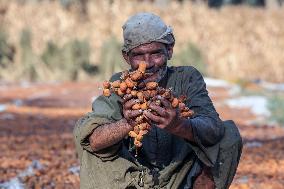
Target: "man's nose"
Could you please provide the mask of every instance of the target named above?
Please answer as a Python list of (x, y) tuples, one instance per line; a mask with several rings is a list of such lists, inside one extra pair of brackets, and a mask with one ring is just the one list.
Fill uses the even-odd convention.
[(154, 64), (151, 60), (150, 54), (145, 54), (144, 56), (144, 60), (147, 65), (146, 68), (148, 69), (154, 66)]

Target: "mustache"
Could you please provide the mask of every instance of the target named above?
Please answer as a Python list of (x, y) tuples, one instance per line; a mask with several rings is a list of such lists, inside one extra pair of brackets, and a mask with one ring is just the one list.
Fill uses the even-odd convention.
[(165, 64), (160, 67), (153, 67), (149, 69), (146, 69), (145, 73), (152, 73), (153, 74), (157, 72), (162, 72), (166, 69), (167, 65)]
[[(146, 69), (145, 72), (147, 74), (153, 74), (159, 71), (161, 69), (159, 68), (149, 68), (151, 69)], [(137, 69), (132, 69), (132, 68), (128, 70), (131, 72), (132, 72), (136, 70)]]
[(155, 73), (161, 69), (154, 68), (150, 68), (152, 69), (146, 69), (145, 73), (150, 73), (148, 74)]

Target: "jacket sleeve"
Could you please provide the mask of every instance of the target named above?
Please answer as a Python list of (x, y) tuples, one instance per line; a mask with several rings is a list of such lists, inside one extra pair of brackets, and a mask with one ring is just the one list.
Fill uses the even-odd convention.
[(97, 156), (103, 160), (110, 160), (116, 157), (118, 151), (121, 146), (121, 142), (114, 145), (99, 151), (94, 152), (91, 148), (89, 140), (89, 137), (97, 127), (101, 126), (105, 124), (109, 124), (118, 121), (122, 119), (121, 98), (115, 94), (111, 94), (111, 96), (107, 97), (103, 96), (99, 96), (92, 104), (92, 112), (85, 115), (85, 116), (78, 120), (73, 131), (76, 147), (77, 152), (80, 160), (83, 149)]
[(187, 72), (187, 78), (185, 75), (185, 89), (188, 100), (186, 101), (186, 105), (195, 112), (193, 117), (189, 121), (190, 125), (192, 126), (194, 138), (196, 143), (190, 145), (196, 152), (198, 156), (202, 159), (208, 163), (205, 164), (212, 165), (216, 161), (219, 151), (219, 142), (222, 138), (224, 134), (224, 125), (215, 109), (206, 89), (206, 85), (202, 76), (199, 71), (192, 67), (190, 67), (190, 73)]

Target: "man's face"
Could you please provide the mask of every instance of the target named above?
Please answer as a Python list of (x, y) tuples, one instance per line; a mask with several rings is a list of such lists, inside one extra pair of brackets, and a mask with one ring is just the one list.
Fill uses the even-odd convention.
[(133, 70), (137, 69), (140, 63), (144, 61), (147, 65), (146, 69), (146, 73), (151, 73), (149, 74), (150, 76), (145, 80), (150, 81), (158, 81), (165, 75), (167, 63), (167, 60), (171, 58), (172, 54), (172, 47), (167, 47), (165, 44), (157, 42), (152, 42), (147, 44), (143, 44), (133, 49), (127, 54), (123, 54), (124, 57), (126, 61), (130, 65)]

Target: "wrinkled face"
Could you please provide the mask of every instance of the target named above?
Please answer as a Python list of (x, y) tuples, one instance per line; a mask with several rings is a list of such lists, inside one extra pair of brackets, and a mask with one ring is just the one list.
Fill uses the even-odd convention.
[(127, 54), (124, 53), (123, 55), (126, 61), (130, 65), (133, 70), (137, 69), (140, 63), (144, 61), (147, 65), (146, 73), (151, 73), (152, 75), (145, 80), (150, 81), (160, 81), (163, 76), (164, 76), (166, 72), (167, 60), (171, 59), (172, 53), (172, 46), (166, 46), (165, 44), (157, 42), (152, 42), (147, 44), (143, 44), (133, 49)]

